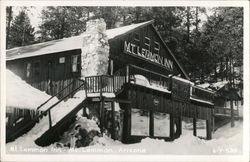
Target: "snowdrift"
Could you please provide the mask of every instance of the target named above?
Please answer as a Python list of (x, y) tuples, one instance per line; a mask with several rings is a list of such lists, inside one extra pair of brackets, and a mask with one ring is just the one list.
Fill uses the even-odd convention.
[[(34, 110), (40, 105), (50, 98), (51, 96), (33, 87), (27, 83), (8, 69), (6, 69), (6, 105), (7, 109), (12, 108), (17, 108)], [(58, 101), (58, 98), (54, 98), (41, 108), (44, 110), (53, 104), (54, 103)]]

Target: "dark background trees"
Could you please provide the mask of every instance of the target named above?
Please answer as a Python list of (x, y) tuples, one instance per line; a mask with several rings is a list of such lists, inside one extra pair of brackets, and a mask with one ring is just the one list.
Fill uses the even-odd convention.
[(55, 7), (51, 6), (43, 8), (41, 12), (41, 22), (36, 33), (34, 33), (34, 28), (30, 23), (27, 13), (27, 8), (23, 8), (17, 16), (13, 16), (13, 9), (11, 6), (6, 8), (6, 36), (7, 48), (32, 44), (36, 42), (41, 42), (78, 35), (85, 31), (86, 23), (89, 19), (103, 18), (107, 25), (107, 29), (109, 29), (117, 27), (150, 20), (154, 19), (154, 24), (156, 28), (160, 33), (166, 43), (190, 75), (192, 81), (198, 80), (202, 82), (212, 81), (232, 77), (236, 78), (237, 76), (232, 75), (232, 69), (243, 64), (243, 8), (237, 7), (219, 7), (210, 9), (202, 7), (121, 7), (117, 6), (109, 7), (61, 6)]
[(27, 14), (26, 11), (26, 9), (24, 7), (18, 14), (18, 15), (13, 18), (12, 11), (12, 7), (7, 7), (6, 11), (7, 13), (7, 21), (6, 32), (7, 30), (6, 37), (6, 42), (7, 48), (10, 48), (20, 46), (30, 45), (30, 44), (34, 43), (35, 37), (34, 32), (34, 28), (30, 23), (30, 19)]

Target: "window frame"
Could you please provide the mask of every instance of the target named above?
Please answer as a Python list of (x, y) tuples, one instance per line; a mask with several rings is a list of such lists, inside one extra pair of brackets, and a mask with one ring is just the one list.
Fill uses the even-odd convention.
[(134, 33), (134, 41), (138, 46), (140, 43), (140, 35), (138, 33)]
[(31, 62), (27, 62), (26, 65), (26, 76), (25, 74), (26, 78), (31, 78), (32, 76), (32, 63)]
[[(71, 58), (71, 71), (72, 73), (76, 73), (80, 71), (79, 65), (80, 63), (80, 55), (72, 55)], [(75, 65), (76, 67), (76, 71), (73, 70), (73, 66)], [(74, 59), (76, 56), (76, 61), (74, 64)]]
[[(156, 41), (154, 41), (154, 50), (157, 52), (155, 53), (159, 55), (160, 53), (160, 43)], [(158, 48), (155, 46), (158, 45)]]
[[(146, 49), (150, 51), (151, 47), (150, 48), (150, 43), (151, 39), (149, 37), (145, 37), (145, 39), (144, 44)], [(147, 41), (149, 42), (146, 42)]]

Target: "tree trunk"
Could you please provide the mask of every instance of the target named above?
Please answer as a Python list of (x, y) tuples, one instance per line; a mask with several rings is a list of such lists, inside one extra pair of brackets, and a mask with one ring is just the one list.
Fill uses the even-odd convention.
[(196, 15), (195, 13), (196, 17), (196, 24), (195, 22), (196, 29), (197, 34), (198, 32), (198, 28), (199, 20), (198, 15), (199, 9), (200, 8), (196, 7)]
[(189, 41), (190, 37), (189, 39), (190, 31), (190, 7), (187, 7), (187, 42), (189, 42)]
[(8, 16), (8, 22), (7, 26), (6, 41), (6, 49), (10, 48), (9, 47), (8, 44), (9, 46), (9, 38), (10, 32), (10, 28), (12, 17), (12, 6), (8, 7), (6, 9), (8, 13), (7, 12)]

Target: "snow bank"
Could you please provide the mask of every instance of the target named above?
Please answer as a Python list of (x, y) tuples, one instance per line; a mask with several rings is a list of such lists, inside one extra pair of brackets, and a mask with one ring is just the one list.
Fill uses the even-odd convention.
[[(48, 115), (46, 116), (44, 116), (29, 132), (18, 138), (14, 141), (6, 144), (6, 147), (9, 148), (16, 146), (29, 147), (36, 148), (40, 148), (33, 142), (49, 129), (49, 122)], [(86, 90), (81, 90), (83, 91), (78, 91), (74, 96), (74, 97), (69, 99), (65, 102), (63, 102), (54, 107), (51, 111), (52, 121), (52, 126), (53, 126), (58, 122), (66, 115), (71, 111), (86, 98), (85, 91)]]
[[(56, 144), (50, 146), (42, 149), (47, 149), (49, 153), (58, 153), (81, 154), (85, 153), (90, 154), (94, 154), (98, 153), (105, 154), (112, 154), (116, 153), (123, 154), (150, 154), (181, 155), (231, 155), (242, 154), (242, 122), (237, 121), (235, 127), (231, 129), (230, 124), (226, 125), (217, 130), (213, 135), (213, 139), (208, 141), (199, 138), (192, 135), (192, 130), (183, 129), (182, 136), (174, 141), (170, 142), (167, 142), (163, 140), (147, 138), (143, 139), (140, 143), (132, 144), (123, 144), (119, 141), (115, 141), (111, 139), (105, 135), (102, 137), (94, 137), (91, 146), (78, 148), (67, 148), (69, 147), (58, 148)], [(24, 138), (18, 142), (7, 144), (7, 150), (16, 145), (24, 147), (39, 147), (34, 145), (31, 138), (25, 138), (21, 137)], [(87, 119), (82, 117), (81, 122), (87, 130), (98, 129), (94, 126), (95, 122)], [(32, 129), (33, 133), (41, 131)], [(40, 123), (41, 126), (45, 124)]]
[[(10, 70), (6, 69), (6, 104), (7, 108), (14, 107), (26, 109), (35, 109), (51, 97), (51, 96), (35, 88), (28, 84), (23, 80), (12, 72)], [(50, 102), (43, 106), (43, 109), (45, 109), (52, 105), (54, 103), (58, 101), (58, 99), (57, 98), (53, 98)]]
[(221, 81), (213, 83), (209, 84), (211, 83), (205, 83), (197, 85), (199, 87), (211, 90), (214, 89), (214, 90), (218, 90), (225, 86), (227, 83), (228, 85), (228, 81), (224, 81), (226, 80), (222, 81)]

